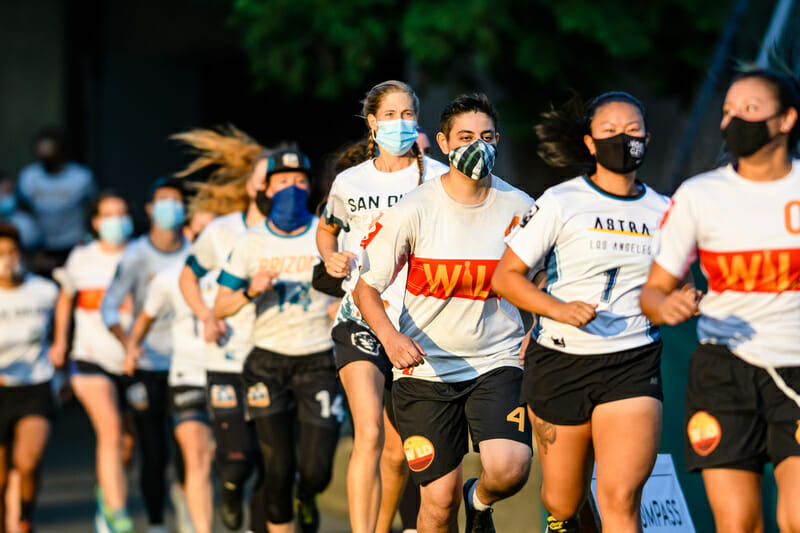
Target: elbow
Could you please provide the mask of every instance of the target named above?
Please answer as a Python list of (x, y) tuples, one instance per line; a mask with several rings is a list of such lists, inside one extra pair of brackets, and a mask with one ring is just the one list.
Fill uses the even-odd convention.
[(642, 287), (639, 297), (639, 303), (641, 311), (648, 320), (655, 325), (663, 325), (657, 310), (657, 306), (653, 305), (653, 300), (656, 295), (652, 292), (658, 290), (646, 285)]
[(490, 284), (492, 291), (502, 297), (508, 299), (508, 289), (507, 276), (505, 272), (501, 270), (496, 270), (493, 275), (491, 279)]
[(353, 300), (356, 306), (361, 310), (361, 304), (363, 301), (363, 293), (364, 283), (360, 278), (357, 282), (355, 287), (352, 292)]

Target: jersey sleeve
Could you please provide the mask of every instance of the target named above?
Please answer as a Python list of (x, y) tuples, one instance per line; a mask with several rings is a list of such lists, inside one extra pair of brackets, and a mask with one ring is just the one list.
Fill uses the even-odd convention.
[(227, 287), (235, 291), (239, 290), (247, 286), (250, 280), (250, 274), (247, 269), (248, 251), (248, 237), (246, 233), (238, 238), (232, 250), (219, 275), (217, 281), (219, 285)]
[(364, 250), (362, 256), (360, 277), (366, 283), (380, 292), (384, 291), (393, 282), (408, 260), (414, 240), (414, 220), (417, 218), (400, 204), (398, 204), (377, 220), (369, 234), (362, 241), (361, 246)]
[(349, 231), (349, 213), (347, 209), (345, 196), (344, 198), (340, 181), (337, 178), (332, 184), (327, 203), (323, 212), (322, 217), (326, 224), (335, 224), (341, 228), (345, 232)]
[(519, 225), (510, 233), (505, 242), (508, 246), (530, 269), (538, 270), (542, 268), (547, 257), (555, 245), (558, 235), (563, 224), (559, 207), (552, 195), (546, 192), (529, 210), (522, 218)]
[(153, 318), (158, 317), (165, 313), (171, 308), (172, 304), (170, 296), (171, 286), (170, 280), (163, 273), (159, 273), (153, 280), (149, 286), (147, 292), (143, 308), (144, 313)]
[(186, 263), (191, 269), (197, 278), (203, 277), (208, 271), (216, 269), (220, 267), (218, 255), (215, 246), (215, 234), (213, 230), (214, 225), (203, 230), (192, 245)]
[(76, 257), (79, 253), (78, 248), (74, 248), (70, 253), (63, 267), (59, 267), (53, 270), (53, 278), (60, 286), (65, 293), (71, 297), (75, 296), (77, 292), (77, 286), (75, 278), (76, 270), (79, 268), (77, 264), (78, 260)]
[(139, 266), (135, 256), (132, 252), (135, 248), (129, 247), (123, 255), (118, 265), (113, 278), (104, 296), (101, 306), (101, 314), (106, 327), (110, 327), (120, 322), (119, 315), (119, 310), (128, 294), (132, 293), (136, 283)]
[(686, 187), (682, 185), (676, 192), (662, 218), (654, 242), (656, 252), (654, 260), (660, 266), (676, 278), (682, 279), (696, 258), (697, 234), (697, 220), (690, 192)]

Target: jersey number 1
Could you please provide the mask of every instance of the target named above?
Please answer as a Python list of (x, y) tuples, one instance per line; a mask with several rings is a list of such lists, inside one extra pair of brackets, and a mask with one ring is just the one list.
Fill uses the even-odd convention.
[(602, 302), (606, 303), (610, 301), (611, 293), (618, 277), (619, 267), (617, 267), (612, 269), (605, 271), (606, 281), (603, 292), (601, 298)]

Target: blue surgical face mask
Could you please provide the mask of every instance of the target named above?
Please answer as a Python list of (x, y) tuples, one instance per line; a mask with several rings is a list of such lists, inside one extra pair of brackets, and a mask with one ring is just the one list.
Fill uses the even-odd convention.
[(153, 222), (161, 228), (167, 230), (174, 230), (180, 227), (184, 220), (185, 216), (185, 211), (182, 202), (170, 198), (168, 199), (162, 199), (154, 202), (152, 213)]
[(378, 121), (378, 130), (374, 137), (380, 148), (395, 156), (401, 156), (407, 153), (411, 148), (415, 142), (418, 136), (417, 125), (416, 121), (400, 119), (389, 121)]
[(17, 205), (16, 196), (13, 194), (8, 194), (0, 196), (0, 216), (7, 217), (13, 214), (16, 210)]
[(307, 210), (308, 191), (299, 187), (293, 185), (279, 191), (272, 196), (272, 206), (269, 214), (269, 218), (272, 223), (281, 230), (287, 232), (291, 232), (309, 223), (312, 217), (311, 213)]
[(123, 244), (133, 234), (133, 224), (131, 218), (127, 215), (121, 216), (108, 216), (103, 218), (100, 223), (100, 227), (98, 232), (100, 239), (112, 244), (117, 245)]

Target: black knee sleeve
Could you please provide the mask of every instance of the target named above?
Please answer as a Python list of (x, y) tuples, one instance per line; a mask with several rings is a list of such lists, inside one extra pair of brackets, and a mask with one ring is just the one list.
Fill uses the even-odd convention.
[(331, 428), (309, 423), (301, 423), (300, 428), (299, 479), (298, 495), (304, 499), (322, 492), (328, 485), (331, 479), (334, 455), (338, 439), (338, 428)]
[(263, 483), (266, 502), (265, 512), (268, 521), (277, 524), (289, 522), (293, 519), (292, 499), (295, 474), (296, 468), (294, 444), (294, 413), (281, 413), (256, 419), (256, 428), (263, 459), (265, 478)]
[(162, 410), (148, 410), (134, 413), (134, 420), (136, 427), (137, 439), (141, 452), (140, 488), (147, 512), (149, 523), (154, 524), (160, 524), (164, 522), (164, 505), (166, 494), (166, 486), (165, 471), (167, 463), (166, 414)]

